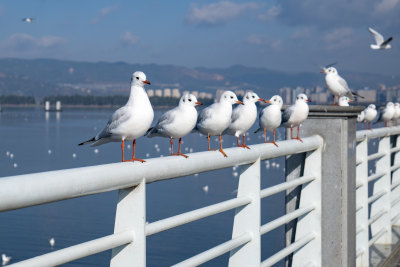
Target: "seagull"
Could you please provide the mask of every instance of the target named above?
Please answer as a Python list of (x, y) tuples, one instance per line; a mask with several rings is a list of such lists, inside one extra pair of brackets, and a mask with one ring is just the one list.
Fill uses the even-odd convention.
[[(257, 106), (254, 104), (259, 101), (265, 101), (255, 93), (251, 92), (247, 92), (242, 101), (244, 105), (239, 105), (233, 110), (231, 118), (231, 122), (228, 128), (224, 132), (224, 134), (234, 135), (236, 138), (238, 147), (242, 147), (244, 148), (251, 149), (245, 145), (245, 134), (252, 126), (256, 120), (257, 116)], [(239, 137), (241, 135), (243, 136), (243, 140), (240, 146)]]
[(380, 115), (377, 120), (376, 123), (383, 121), (384, 122), (384, 126), (387, 127), (389, 122), (391, 121), (395, 113), (395, 110), (394, 105), (392, 102), (388, 102), (385, 107), (380, 113)]
[(320, 72), (326, 74), (325, 78), (326, 84), (328, 88), (331, 92), (333, 95), (333, 103), (335, 106), (335, 96), (338, 96), (338, 98), (341, 96), (347, 96), (349, 99), (354, 100), (354, 96), (357, 96), (363, 98), (363, 97), (354, 92), (350, 90), (347, 83), (338, 73), (335, 67), (329, 67), (327, 68), (323, 68)]
[(2, 254), (2, 264), (3, 266), (8, 264), (12, 258), (11, 256), (7, 256), (6, 254)]
[[(368, 129), (372, 130), (371, 129), (371, 122), (376, 118), (377, 114), (376, 106), (374, 104), (370, 104), (364, 111), (364, 119), (365, 123), (367, 123), (368, 123)], [(366, 124), (364, 126), (365, 129)]]
[(272, 143), (276, 146), (278, 147), (277, 143), (275, 141), (275, 130), (280, 126), (282, 119), (282, 114), (281, 110), (283, 103), (282, 99), (279, 95), (275, 95), (269, 100), (264, 101), (271, 104), (262, 110), (259, 115), (259, 122), (260, 128), (255, 131), (255, 133), (260, 132), (258, 131), (264, 130), (264, 143), (268, 143), (266, 138), (267, 134), (267, 131), (273, 131), (273, 139)]
[[(302, 93), (297, 96), (295, 104), (287, 108), (282, 115), (282, 125), (286, 128), (290, 128), (291, 134), (291, 139), (297, 139), (298, 140), (302, 142), (302, 141), (299, 137), (300, 124), (304, 122), (307, 118), (308, 117), (309, 109), (307, 102), (311, 102), (311, 100), (309, 100), (305, 94)], [(297, 126), (297, 137), (295, 138), (293, 136), (293, 127), (294, 127)]]
[[(161, 116), (157, 123), (154, 127), (150, 128), (146, 134), (150, 138), (156, 136), (160, 136), (170, 138), (171, 148), (171, 155), (178, 155), (182, 156), (186, 158), (189, 156), (181, 153), (181, 138), (191, 132), (196, 125), (197, 117), (197, 111), (195, 107), (197, 105), (202, 105), (202, 103), (197, 101), (197, 98), (192, 94), (184, 94), (181, 98), (178, 106), (168, 111)], [(173, 153), (173, 138), (179, 139), (179, 146), (178, 153), (176, 154)]]
[(357, 118), (357, 122), (364, 122), (365, 124), (365, 110), (364, 110), (359, 114), (358, 114)]
[(394, 115), (392, 119), (394, 124), (397, 126), (398, 124), (398, 120), (400, 117), (400, 103), (395, 103), (394, 106), (395, 111)]
[(350, 99), (346, 96), (341, 96), (339, 99), (339, 106), (349, 106), (349, 102), (353, 102), (354, 101)]
[(391, 37), (384, 41), (384, 39), (382, 35), (373, 29), (372, 28), (368, 28), (368, 29), (373, 36), (374, 36), (376, 44), (372, 44), (370, 45), (371, 49), (376, 50), (384, 50), (392, 48), (390, 47), (392, 46), (388, 43), (394, 39)]
[(208, 145), (208, 150), (211, 151), (210, 144), (210, 136), (219, 135), (220, 151), (224, 157), (228, 157), (225, 153), (222, 148), (222, 140), (221, 135), (226, 128), (230, 125), (231, 121), (232, 109), (232, 105), (236, 103), (243, 104), (232, 91), (225, 91), (221, 96), (219, 102), (215, 103), (204, 109), (200, 113), (198, 117), (197, 124), (195, 129), (201, 133), (207, 135)]
[(55, 239), (52, 237), (53, 238), (49, 239), (49, 243), (51, 247), (54, 247), (55, 243)]
[[(150, 127), (154, 117), (154, 112), (144, 87), (145, 84), (150, 84), (143, 72), (138, 71), (133, 73), (131, 80), (131, 89), (130, 96), (126, 105), (120, 108), (114, 112), (104, 129), (101, 131), (94, 137), (86, 141), (79, 144), (80, 146), (91, 142), (91, 146), (96, 146), (111, 142), (121, 142), (122, 162), (128, 161), (136, 161), (145, 162), (144, 160), (135, 158), (135, 151), (136, 139), (145, 134)], [(132, 158), (129, 160), (124, 160), (124, 144), (125, 140), (133, 140), (133, 147)]]
[(34, 18), (26, 17), (27, 18), (23, 18), (22, 21), (26, 22), (31, 23), (35, 20)]

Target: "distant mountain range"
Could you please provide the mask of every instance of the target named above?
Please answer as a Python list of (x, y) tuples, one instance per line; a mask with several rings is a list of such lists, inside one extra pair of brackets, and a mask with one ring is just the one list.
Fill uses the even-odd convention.
[[(158, 89), (167, 87), (185, 90), (195, 90), (212, 92), (218, 89), (250, 89), (267, 94), (278, 93), (279, 88), (287, 86), (292, 87), (302, 86), (303, 87), (324, 86), (323, 75), (316, 69), (316, 73), (299, 73), (287, 72), (237, 65), (226, 68), (192, 68), (170, 65), (144, 64), (130, 64), (122, 62), (111, 63), (107, 62), (83, 62), (48, 59), (35, 59), (31, 60), (11, 58), (2, 58), (0, 62), (0, 95), (15, 94), (33, 96), (37, 97), (55, 95), (87, 94), (89, 89), (92, 94), (102, 95), (125, 94), (129, 91), (129, 85), (132, 72), (139, 70), (144, 71), (152, 83), (148, 88)], [(378, 84), (385, 84), (389, 86), (400, 84), (400, 76), (388, 76), (377, 74), (341, 72), (342, 76), (346, 78), (350, 86), (354, 89), (358, 89), (366, 87), (376, 88)]]

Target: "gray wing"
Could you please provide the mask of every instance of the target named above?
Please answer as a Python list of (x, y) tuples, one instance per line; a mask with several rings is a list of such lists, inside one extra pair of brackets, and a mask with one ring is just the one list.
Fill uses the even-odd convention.
[(212, 114), (212, 109), (210, 107), (212, 106), (210, 106), (206, 108), (201, 111), (198, 117), (197, 122), (197, 123), (201, 123), (201, 122), (206, 120), (212, 118), (213, 112)]
[(381, 45), (384, 41), (384, 39), (382, 35), (373, 29), (372, 28), (368, 28), (368, 29), (373, 35), (375, 39), (377, 45)]
[(232, 113), (231, 119), (231, 123), (234, 123), (240, 116), (240, 112), (239, 107), (238, 107), (234, 109)]
[(288, 122), (288, 119), (289, 121), (291, 115), (292, 115), (294, 111), (294, 107), (292, 106), (288, 107), (290, 108), (285, 109), (285, 110), (282, 114), (282, 120), (281, 124), (283, 124), (287, 122)]
[(115, 111), (109, 120), (105, 128), (98, 134), (96, 138), (97, 140), (103, 138), (111, 136), (111, 131), (116, 128), (122, 123), (123, 123), (129, 119), (131, 114), (128, 112), (126, 107), (125, 106)]

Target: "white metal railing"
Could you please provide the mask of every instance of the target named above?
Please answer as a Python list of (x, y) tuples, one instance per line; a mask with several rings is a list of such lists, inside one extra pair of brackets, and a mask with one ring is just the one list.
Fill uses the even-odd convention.
[[(400, 215), (399, 207), (400, 199), (400, 165), (400, 127), (387, 127), (370, 130), (357, 131), (356, 135), (357, 143), (356, 152), (357, 156), (356, 179), (357, 188), (356, 195), (356, 209), (357, 231), (356, 242), (357, 250), (357, 266), (361, 267), (365, 267), (369, 266), (369, 247), (374, 244), (392, 244), (391, 229), (392, 225), (399, 225)], [(371, 154), (368, 153), (368, 141), (372, 139), (378, 139), (378, 152)], [(375, 172), (368, 176), (368, 165), (369, 161), (375, 161)], [(368, 186), (371, 181), (373, 190), (370, 197), (368, 193)], [(369, 235), (370, 230), (371, 236)]]
[[(9, 266), (54, 266), (107, 250), (112, 248), (111, 266), (146, 266), (146, 237), (187, 223), (232, 209), (236, 210), (233, 226), (232, 239), (175, 265), (178, 266), (192, 266), (201, 264), (230, 251), (229, 266), (271, 266), (293, 253), (293, 266), (303, 263), (305, 259), (317, 266), (321, 266), (321, 154), (323, 139), (318, 136), (305, 137), (302, 142), (295, 140), (281, 141), (278, 148), (271, 144), (252, 145), (250, 150), (239, 148), (230, 148), (225, 150), (229, 157), (224, 159), (219, 153), (209, 152), (192, 153), (188, 159), (177, 157), (167, 157), (150, 159), (144, 164), (120, 163), (0, 178), (0, 211), (5, 211), (115, 190), (119, 190), (119, 195), (113, 234), (46, 254), (14, 264)], [(146, 225), (146, 184), (150, 183), (223, 168), (231, 167), (241, 165), (237, 197), (232, 199), (150, 223)], [(286, 182), (261, 190), (260, 185), (260, 161), (299, 153), (306, 153), (303, 176), (293, 181)], [(302, 186), (302, 195), (298, 209), (262, 225), (260, 216), (261, 208), (259, 200), (298, 186)], [(295, 219), (298, 219), (295, 240), (292, 244), (265, 260), (261, 260), (261, 236)]]

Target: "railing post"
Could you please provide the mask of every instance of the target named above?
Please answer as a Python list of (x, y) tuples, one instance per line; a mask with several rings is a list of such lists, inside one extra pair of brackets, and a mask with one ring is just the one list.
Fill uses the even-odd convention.
[[(400, 226), (400, 168), (396, 169), (392, 172), (392, 177), (391, 186), (392, 184), (391, 201), (392, 204), (391, 209), (391, 215), (392, 225), (399, 226)], [(398, 151), (393, 154), (393, 162), (392, 166), (396, 166), (400, 164), (400, 152)], [(394, 136), (395, 139), (394, 146), (392, 147), (396, 148), (400, 147), (400, 135), (396, 135), (398, 136)]]
[[(321, 211), (321, 225), (322, 259), (321, 266), (333, 266), (338, 267), (343, 266), (356, 266), (356, 220), (355, 216), (356, 208), (355, 202), (356, 189), (355, 185), (356, 167), (356, 120), (358, 113), (362, 111), (365, 107), (359, 106), (341, 107), (335, 106), (310, 106), (309, 118), (302, 124), (300, 137), (318, 134), (324, 139), (324, 144), (322, 149), (321, 162), (322, 170), (321, 177), (321, 190), (322, 194)], [(287, 212), (291, 211), (287, 207)], [(305, 195), (301, 194), (301, 198)]]
[(134, 233), (134, 239), (132, 243), (113, 249), (112, 252), (110, 267), (116, 267), (129, 266), (146, 267), (146, 237), (145, 233), (146, 215), (146, 194), (145, 196), (146, 184), (145, 179), (143, 179), (141, 183), (136, 187), (119, 190), (115, 222), (114, 233), (124, 232), (131, 229)]
[(322, 148), (321, 147), (314, 151), (306, 153), (304, 172), (304, 176), (311, 176), (315, 177), (315, 180), (302, 186), (299, 208), (308, 207), (312, 204), (315, 208), (313, 211), (304, 216), (299, 219), (297, 224), (295, 242), (301, 239), (310, 232), (314, 232), (316, 237), (302, 248), (294, 253), (293, 257), (292, 266), (304, 266), (306, 261), (308, 266), (322, 266), (321, 259), (321, 183), (321, 152)]
[(385, 229), (385, 233), (378, 238), (375, 242), (375, 244), (392, 244), (391, 229), (391, 220), (390, 215), (391, 205), (390, 201), (391, 183), (391, 173), (390, 169), (391, 165), (390, 140), (390, 136), (386, 136), (379, 139), (378, 153), (385, 153), (385, 155), (377, 160), (376, 161), (376, 173), (384, 172), (384, 175), (373, 182), (373, 189), (372, 191), (374, 195), (383, 191), (387, 193), (386, 194), (374, 201), (371, 205), (370, 218), (374, 218), (379, 213), (385, 212), (380, 218), (375, 221), (370, 225), (371, 229), (371, 235), (374, 236), (379, 233), (383, 229)]
[(357, 156), (356, 179), (356, 184), (357, 188), (356, 195), (356, 219), (357, 225), (356, 232), (356, 251), (357, 255), (356, 266), (359, 267), (369, 267), (369, 241), (368, 208), (368, 139), (366, 138), (357, 143), (356, 152)]
[(253, 199), (251, 203), (243, 207), (237, 208), (235, 211), (234, 223), (233, 228), (232, 238), (235, 238), (247, 232), (252, 235), (252, 240), (240, 247), (230, 252), (229, 267), (259, 266), (261, 261), (260, 218), (260, 159), (256, 160), (253, 164), (241, 166), (241, 174), (239, 178), (237, 197), (249, 196)]

